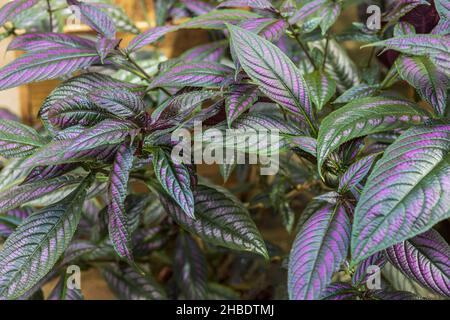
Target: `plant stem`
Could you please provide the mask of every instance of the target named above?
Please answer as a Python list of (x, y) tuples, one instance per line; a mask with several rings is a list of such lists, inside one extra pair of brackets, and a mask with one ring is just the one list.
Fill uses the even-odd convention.
[(330, 39), (328, 34), (327, 33), (326, 40), (325, 49), (323, 62), (322, 66), (322, 70), (324, 70), (325, 67), (328, 54), (329, 41)]
[(316, 70), (317, 70), (317, 66), (315, 65), (314, 61), (311, 56), (310, 57), (309, 51), (303, 43), (299, 38), (299, 36), (298, 32), (294, 30), (294, 29), (290, 24), (289, 29), (293, 36), (296, 41), (304, 52), (310, 62), (314, 68)]
[(47, 11), (49, 15), (50, 32), (53, 32), (53, 12), (51, 7), (50, 0), (45, 1), (47, 2)]
[(119, 50), (120, 53), (126, 58), (128, 62), (130, 62), (133, 66), (138, 72), (134, 72), (130, 70), (127, 71), (129, 71), (140, 77), (144, 80), (146, 80), (149, 84), (152, 80), (152, 77), (133, 59), (129, 53), (123, 50)]

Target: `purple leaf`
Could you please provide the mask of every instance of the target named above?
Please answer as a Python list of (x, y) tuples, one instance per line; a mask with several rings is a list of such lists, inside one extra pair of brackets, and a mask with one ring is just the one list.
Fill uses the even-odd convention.
[(98, 106), (88, 98), (88, 93), (99, 90), (107, 90), (111, 91), (120, 90), (129, 90), (134, 92), (138, 91), (138, 87), (127, 83), (122, 82), (105, 75), (94, 73), (86, 73), (68, 80), (57, 87), (47, 98), (44, 102), (40, 110), (39, 115), (42, 120), (49, 131), (55, 131), (54, 126), (63, 129), (76, 125), (90, 126), (95, 125), (99, 122), (108, 118), (115, 117), (105, 109)]
[(399, 1), (394, 1), (391, 6), (387, 8), (386, 13), (383, 17), (382, 21), (387, 22), (397, 21), (397, 20), (408, 13), (418, 6), (423, 5), (430, 5), (429, 1), (423, 0), (397, 0)]
[(97, 42), (96, 48), (101, 60), (102, 65), (104, 61), (109, 54), (113, 52), (120, 43), (121, 39), (109, 39), (105, 37), (100, 37)]
[(193, 238), (189, 235), (185, 233), (180, 233), (177, 239), (177, 244), (174, 261), (174, 272), (177, 279), (177, 283), (180, 288), (184, 298), (190, 300), (202, 300), (206, 298), (207, 282), (207, 268), (205, 256), (201, 249)]
[(416, 33), (415, 27), (411, 24), (407, 22), (400, 22), (396, 24), (394, 28), (394, 37), (398, 37), (405, 36), (413, 34), (417, 34)]
[(91, 181), (90, 176), (72, 193), (57, 204), (43, 209), (28, 217), (14, 233), (8, 238), (0, 252), (0, 299), (16, 299), (25, 293), (49, 273), (68, 246), (77, 228), (81, 215), (81, 210), (85, 195)]
[(93, 91), (88, 94), (89, 99), (97, 105), (118, 119), (126, 119), (133, 120), (138, 125), (143, 125), (145, 104), (142, 98), (138, 95), (128, 90), (122, 89), (117, 89), (113, 90), (99, 90)]
[(213, 10), (214, 10), (214, 6), (206, 2), (198, 0), (180, 0), (180, 2), (184, 4), (188, 10), (199, 16), (202, 15), (206, 14)]
[(45, 51), (51, 49), (67, 49), (72, 48), (85, 49), (89, 49), (93, 50), (96, 46), (95, 42), (88, 39), (83, 38), (73, 35), (64, 34), (56, 33), (31, 33), (29, 34), (25, 34), (17, 37), (12, 40), (8, 47), (8, 50), (16, 50), (34, 52), (41, 51)]
[(231, 87), (231, 91), (227, 97), (225, 101), (226, 105), (225, 104), (227, 115), (227, 121), (229, 126), (242, 114), (246, 111), (257, 101), (258, 97), (258, 87), (251, 85), (237, 85)]
[(228, 0), (221, 2), (218, 6), (218, 8), (229, 7), (249, 7), (254, 9), (269, 10), (274, 10), (273, 6), (272, 5), (269, 0)]
[(366, 177), (372, 167), (373, 164), (378, 155), (379, 154), (370, 155), (359, 160), (350, 166), (346, 172), (340, 177), (339, 183), (338, 192), (343, 193), (347, 192), (354, 187)]
[(355, 300), (358, 296), (359, 292), (349, 284), (337, 282), (338, 283), (333, 283), (328, 286), (322, 293), (321, 298), (321, 300)]
[(108, 119), (101, 122), (96, 126), (86, 130), (76, 138), (74, 139), (72, 143), (67, 149), (68, 152), (76, 152), (95, 149), (100, 146), (116, 145), (124, 141), (127, 136), (132, 136), (136, 133), (137, 129), (131, 122)]
[(185, 165), (176, 163), (172, 160), (168, 154), (161, 149), (157, 149), (153, 154), (154, 158), (153, 159), (154, 169), (156, 177), (164, 189), (176, 202), (190, 218), (194, 218), (194, 197), (191, 188), (191, 175), (188, 169)]
[(376, 290), (371, 292), (370, 297), (375, 300), (421, 300), (421, 298), (414, 294), (410, 292), (402, 291), (390, 291)]
[(13, 0), (4, 5), (0, 10), (0, 26), (3, 26), (6, 22), (10, 21), (16, 16), (21, 13), (25, 10), (30, 8), (37, 4), (40, 0)]
[(407, 276), (415, 281), (441, 295), (450, 297), (450, 248), (446, 241), (435, 231), (432, 229), (425, 233), (421, 234), (402, 243), (397, 244), (387, 249), (386, 254), (390, 262)]
[(318, 157), (318, 165), (319, 173), (321, 173), (322, 166), (328, 155), (344, 143), (356, 138), (376, 133), (407, 127), (413, 124), (418, 124), (428, 119), (427, 113), (414, 104), (407, 101), (394, 98), (379, 97), (373, 98), (366, 98), (352, 102), (328, 115), (322, 122), (318, 138), (318, 145), (317, 149)]
[(306, 89), (305, 81), (297, 68), (291, 60), (278, 48), (268, 41), (252, 33), (241, 28), (229, 25), (231, 37), (231, 44), (243, 68), (250, 77), (260, 85), (260, 90), (270, 98), (283, 106), (291, 112), (304, 118), (314, 130), (316, 122)]
[(168, 33), (178, 30), (178, 28), (173, 26), (164, 26), (160, 27), (157, 27), (150, 29), (143, 33), (135, 37), (130, 43), (127, 48), (127, 51), (131, 53), (140, 50), (140, 49), (157, 41)]
[(419, 127), (408, 130), (386, 150), (382, 159), (377, 162), (367, 182), (355, 211), (352, 238), (352, 256), (354, 262), (358, 262), (379, 251), (427, 231), (435, 224), (449, 217), (448, 203), (450, 202), (450, 193), (444, 191), (450, 188), (449, 144), (450, 134), (450, 125), (436, 125), (428, 127)]
[(0, 155), (6, 158), (20, 158), (29, 155), (36, 149), (44, 145), (46, 140), (43, 138), (32, 128), (15, 121), (0, 119)]
[(441, 18), (441, 20), (450, 20), (450, 1), (446, 0), (435, 0), (434, 2), (437, 10)]
[(208, 242), (221, 246), (236, 250), (252, 252), (259, 254), (268, 259), (267, 249), (264, 242), (256, 226), (249, 216), (247, 209), (232, 196), (221, 190), (199, 185), (194, 191), (195, 201), (195, 219), (191, 218), (169, 199), (163, 196), (161, 199), (166, 210), (181, 227)]
[(316, 13), (324, 7), (329, 2), (326, 0), (314, 0), (305, 4), (296, 12), (294, 14), (289, 20), (290, 25), (291, 24), (295, 24), (299, 22), (304, 22), (309, 17)]
[(439, 23), (436, 26), (431, 32), (431, 34), (447, 36), (450, 34), (450, 19), (445, 19), (447, 20), (440, 19)]
[(422, 98), (432, 105), (437, 114), (441, 116), (445, 116), (448, 95), (447, 90), (450, 83), (448, 76), (444, 73), (440, 72), (438, 68), (425, 57), (415, 57), (401, 56), (395, 62), (397, 70), (400, 76), (416, 89)]
[(192, 62), (190, 63), (181, 63), (174, 66), (153, 80), (149, 88), (168, 87), (187, 87), (185, 86), (218, 88), (227, 84), (233, 76), (234, 72), (230, 67), (218, 63), (208, 62)]
[(191, 62), (219, 62), (224, 55), (226, 51), (226, 47), (228, 46), (228, 41), (224, 40), (218, 41), (198, 46), (191, 49), (187, 51), (179, 57), (181, 60)]
[(266, 39), (270, 41), (277, 41), (283, 36), (285, 32), (288, 27), (288, 25), (285, 21), (281, 19), (267, 18), (257, 18), (242, 22), (239, 27), (257, 34)]
[(383, 253), (384, 252), (378, 252), (373, 255), (363, 260), (357, 267), (352, 277), (352, 284), (356, 286), (358, 286), (366, 282), (371, 274), (368, 274), (369, 270), (369, 267), (373, 266), (377, 266), (381, 269), (386, 263), (386, 259)]
[(116, 29), (113, 20), (104, 12), (95, 6), (82, 2), (75, 0), (67, 0), (68, 6), (76, 6), (79, 10), (81, 17), (82, 22), (89, 26), (98, 33), (103, 34), (106, 38), (111, 39), (115, 39)]
[(64, 75), (70, 74), (78, 70), (99, 62), (98, 54), (95, 50), (74, 48), (62, 48), (58, 49), (51, 49), (43, 52), (30, 53), (23, 55), (0, 70), (0, 90), (3, 90), (25, 84), (38, 81), (54, 79)]
[(415, 35), (411, 35), (393, 38), (384, 41), (376, 42), (366, 46), (383, 46), (388, 49), (392, 49), (406, 54), (413, 55), (425, 56), (431, 59), (433, 63), (449, 76), (450, 74), (450, 38), (440, 35), (419, 34)]
[(38, 167), (34, 168), (30, 173), (25, 179), (23, 183), (24, 184), (32, 183), (37, 182), (42, 180), (46, 180), (55, 178), (70, 172), (78, 167), (80, 165), (77, 163), (70, 163), (68, 164), (54, 165)]
[(298, 136), (290, 139), (292, 148), (298, 148), (303, 151), (315, 157), (317, 157), (317, 140), (313, 138), (304, 136)]
[(333, 274), (339, 270), (341, 264), (347, 256), (350, 239), (350, 233), (351, 227), (349, 218), (343, 207), (333, 205), (326, 203), (311, 216), (301, 228), (292, 247), (289, 260), (288, 283), (288, 287), (289, 295), (291, 300), (312, 300), (319, 299), (324, 291), (331, 282)]
[(19, 208), (21, 209), (16, 209), (8, 211), (5, 215), (0, 215), (0, 237), (7, 238), (14, 232), (15, 228), (21, 224), (23, 220), (27, 218), (33, 211), (29, 208)]
[(128, 190), (129, 175), (132, 168), (134, 152), (134, 148), (128, 145), (128, 143), (122, 144), (117, 152), (110, 177), (109, 196), (110, 202), (108, 205), (109, 235), (116, 251), (120, 257), (125, 258), (129, 260), (133, 260), (133, 256), (131, 250), (131, 233), (128, 224), (128, 217), (125, 208), (125, 200)]
[(164, 290), (150, 274), (142, 275), (130, 267), (127, 267), (121, 271), (118, 267), (112, 265), (102, 268), (102, 274), (111, 290), (116, 294), (119, 299), (124, 300), (163, 300), (167, 298)]
[(347, 103), (364, 98), (373, 96), (379, 89), (378, 86), (374, 85), (361, 84), (359, 85), (354, 86), (346, 91), (338, 98), (333, 102), (334, 104), (343, 103)]
[(261, 17), (257, 14), (249, 11), (242, 10), (224, 9), (222, 10), (216, 10), (212, 11), (207, 14), (194, 18), (180, 25), (180, 29), (215, 29), (222, 30), (226, 27), (226, 23), (232, 24), (236, 24), (249, 19)]
[(80, 176), (68, 175), (52, 179), (13, 187), (10, 189), (2, 192), (0, 199), (0, 213), (4, 213), (16, 208), (26, 203), (52, 193), (60, 189), (78, 184), (83, 180)]

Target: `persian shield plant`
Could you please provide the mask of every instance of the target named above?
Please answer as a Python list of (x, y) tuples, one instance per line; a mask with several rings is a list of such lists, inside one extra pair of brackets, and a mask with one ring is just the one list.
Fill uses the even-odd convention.
[[(296, 299), (366, 300), (443, 299), (450, 297), (450, 117), (450, 1), (372, 1), (386, 9), (379, 18), (380, 29), (367, 24), (368, 15), (356, 16), (357, 7), (361, 13), (373, 2), (353, 0), (244, 0), (206, 1), (200, 0), (154, 1), (158, 26), (140, 31), (121, 8), (108, 1), (48, 0), (11, 0), (0, 9), (0, 39), (9, 39), (8, 50), (21, 52), (14, 61), (0, 69), (0, 91), (50, 79), (61, 80), (39, 108), (39, 125), (29, 126), (4, 109), (0, 109), (0, 299), (83, 299), (83, 283), (68, 287), (69, 266), (82, 271), (98, 269), (114, 294), (121, 299)], [(278, 172), (274, 175), (259, 175), (258, 166), (244, 161), (219, 161), (217, 170), (194, 161), (194, 151), (212, 155), (237, 145), (191, 134), (179, 158), (178, 132), (193, 133), (197, 125), (225, 136), (231, 131), (276, 133), (281, 138), (269, 151), (277, 156)], [(167, 34), (181, 31), (208, 36), (208, 41), (170, 59), (157, 49)], [(439, 17), (426, 34), (410, 16), (425, 6)], [(91, 28), (90, 36), (64, 32), (67, 22), (75, 19)], [(247, 157), (268, 155), (260, 143), (243, 149)], [(388, 49), (398, 57), (387, 67), (380, 63), (377, 56)], [(200, 142), (200, 149), (190, 147)]]

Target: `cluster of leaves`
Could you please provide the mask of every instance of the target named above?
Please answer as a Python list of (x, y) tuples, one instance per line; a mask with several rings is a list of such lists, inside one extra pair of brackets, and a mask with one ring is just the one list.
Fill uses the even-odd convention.
[[(450, 246), (438, 232), (450, 218), (450, 130), (448, 100), (450, 68), (450, 1), (395, 0), (383, 16), (383, 30), (369, 30), (364, 23), (355, 23), (347, 30), (337, 33), (333, 27), (343, 12), (364, 1), (227, 0), (219, 3), (197, 0), (155, 1), (159, 26), (141, 33), (121, 9), (104, 2), (13, 0), (0, 9), (1, 38), (13, 37), (8, 49), (26, 52), (0, 71), (0, 90), (44, 80), (66, 78), (44, 101), (39, 113), (44, 128), (31, 128), (3, 110), (0, 121), (0, 155), (6, 159), (0, 175), (0, 235), (6, 239), (0, 252), (0, 299), (22, 299), (42, 297), (41, 287), (59, 275), (60, 279), (49, 299), (81, 299), (82, 291), (65, 287), (67, 265), (100, 269), (113, 292), (123, 299), (287, 298), (294, 299), (409, 299), (450, 296)], [(277, 130), (283, 137), (276, 150), (280, 155), (280, 172), (274, 177), (255, 176), (255, 166), (231, 164), (219, 166), (225, 181), (239, 181), (227, 189), (217, 186), (198, 174), (198, 167), (173, 161), (171, 134), (181, 128), (191, 130), (197, 121), (214, 129)], [(144, 48), (181, 29), (203, 29), (214, 41), (191, 49), (177, 58), (150, 57)], [(422, 5), (434, 5), (441, 18), (430, 34), (417, 34), (413, 25), (402, 21), (402, 16)], [(63, 23), (74, 7), (96, 34), (95, 39), (62, 33)], [(296, 238), (290, 249), (276, 237), (264, 239), (259, 230), (275, 221)], [(375, 60), (376, 46), (402, 53), (391, 68), (385, 71)], [(371, 46), (372, 54), (353, 61), (345, 48), (349, 40)], [(374, 289), (366, 285), (371, 265), (383, 270), (382, 288)], [(139, 34), (125, 47), (120, 41), (118, 30)], [(404, 95), (397, 85), (403, 79), (415, 95)]]

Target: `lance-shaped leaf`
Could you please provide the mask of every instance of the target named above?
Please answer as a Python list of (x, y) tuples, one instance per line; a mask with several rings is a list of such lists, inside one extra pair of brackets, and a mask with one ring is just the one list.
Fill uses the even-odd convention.
[(383, 41), (373, 43), (366, 46), (383, 46), (388, 49), (392, 49), (406, 54), (424, 56), (429, 58), (444, 72), (449, 76), (450, 74), (450, 38), (445, 36), (426, 34), (414, 34), (405, 36), (393, 38)]
[(383, 158), (377, 162), (367, 182), (355, 211), (352, 238), (352, 257), (354, 261), (358, 262), (376, 252), (387, 248), (424, 232), (440, 221), (449, 217), (450, 213), (448, 204), (450, 200), (450, 193), (446, 192), (450, 186), (450, 125), (437, 125), (435, 126), (414, 128), (407, 131), (385, 151)]
[(5, 214), (0, 215), (0, 236), (6, 238), (10, 236), (14, 231), (22, 222), (25, 219), (32, 213), (31, 209), (27, 207), (23, 208), (15, 209), (9, 211)]
[(91, 150), (101, 146), (116, 145), (124, 141), (127, 136), (133, 136), (138, 128), (135, 125), (129, 122), (109, 119), (103, 121), (94, 127), (86, 130), (76, 138), (73, 140), (72, 144), (68, 147), (67, 151), (77, 152), (85, 150)]
[(369, 297), (374, 300), (390, 300), (388, 301), (395, 300), (420, 300), (422, 299), (418, 296), (410, 292), (404, 291), (389, 291), (379, 290), (375, 290), (371, 292), (370, 291)]
[(144, 276), (129, 267), (122, 270), (115, 266), (110, 266), (103, 268), (102, 273), (111, 290), (116, 294), (119, 299), (124, 300), (162, 300), (167, 299), (166, 294), (160, 284), (158, 284), (152, 276), (148, 274)]
[(143, 117), (145, 106), (143, 99), (137, 94), (125, 89), (116, 89), (114, 90), (97, 90), (89, 93), (89, 99), (93, 101), (98, 106), (105, 109), (113, 115), (119, 118), (124, 118), (134, 120), (138, 124), (143, 125)]
[(4, 166), (0, 172), (0, 193), (8, 189), (17, 184), (21, 183), (26, 176), (28, 172), (21, 167), (21, 165), (24, 161), (24, 159), (13, 159), (3, 164)]
[(436, 0), (435, 3), (436, 8), (441, 18), (441, 20), (449, 20), (450, 18), (450, 2), (447, 0)]
[(81, 176), (68, 175), (49, 180), (40, 181), (28, 184), (16, 186), (2, 193), (0, 197), (0, 213), (4, 213), (21, 205), (31, 201), (42, 197), (62, 188), (79, 184), (82, 180)]
[(81, 16), (81, 21), (89, 26), (98, 33), (103, 34), (106, 38), (111, 39), (115, 39), (116, 30), (115, 25), (112, 19), (104, 12), (95, 6), (82, 2), (75, 0), (67, 0), (67, 3), (71, 6), (75, 6), (79, 9), (79, 13)]
[(161, 149), (157, 149), (153, 154), (153, 159), (154, 169), (156, 177), (164, 189), (176, 202), (189, 217), (194, 218), (194, 198), (191, 186), (191, 173), (185, 165), (181, 163), (175, 163), (167, 153)]
[(357, 100), (364, 98), (373, 96), (378, 90), (378, 86), (374, 85), (361, 84), (351, 88), (346, 91), (333, 102), (334, 104), (341, 103), (348, 103), (352, 101)]
[(440, 19), (439, 22), (431, 32), (431, 34), (446, 36), (448, 36), (450, 33), (450, 19)]
[[(361, 83), (361, 78), (359, 74), (358, 68), (348, 55), (345, 49), (335, 40), (331, 39), (328, 44), (327, 52), (327, 58), (325, 66), (325, 72), (336, 82), (339, 92), (343, 92)], [(318, 48), (323, 53), (325, 52), (326, 40), (311, 43), (312, 47)]]
[(206, 298), (207, 282), (207, 268), (205, 256), (201, 249), (193, 238), (188, 234), (184, 233), (180, 233), (177, 239), (177, 244), (174, 262), (175, 274), (177, 279), (177, 283), (180, 287), (184, 298), (190, 300), (202, 300)]
[(417, 90), (421, 97), (432, 105), (437, 114), (441, 116), (445, 115), (448, 94), (447, 89), (449, 85), (449, 79), (447, 75), (439, 71), (439, 69), (425, 57), (414, 57), (402, 56), (396, 60), (397, 71), (401, 77)]
[(297, 148), (313, 156), (313, 157), (317, 157), (317, 140), (313, 138), (305, 136), (296, 136), (289, 139), (291, 147), (293, 148)]
[(289, 23), (291, 24), (295, 24), (297, 23), (306, 21), (308, 17), (310, 17), (315, 14), (319, 12), (328, 2), (328, 0), (314, 0), (306, 3), (298, 10), (294, 13), (294, 15), (289, 19)]
[(55, 165), (36, 167), (28, 174), (23, 183), (26, 184), (40, 181), (41, 180), (46, 180), (58, 177), (70, 172), (78, 167), (80, 165), (77, 163), (69, 163), (67, 164)]
[(69, 301), (84, 300), (84, 297), (80, 289), (74, 288), (69, 288), (67, 285), (68, 280), (66, 274), (63, 274), (58, 282), (50, 294), (48, 298), (48, 300), (65, 300)]
[(126, 259), (131, 260), (133, 259), (131, 248), (131, 231), (129, 230), (127, 213), (125, 209), (125, 201), (128, 190), (129, 175), (132, 168), (134, 152), (134, 148), (127, 143), (122, 144), (117, 152), (110, 177), (109, 194), (110, 203), (108, 205), (108, 222), (109, 235), (115, 249), (119, 256)]
[(60, 202), (35, 213), (25, 220), (21, 225), (6, 241), (0, 255), (0, 297), (6, 299), (16, 299), (25, 293), (43, 278), (52, 268), (68, 246), (77, 228), (81, 215), (82, 206), (91, 178), (88, 178), (71, 194)]
[(358, 298), (359, 292), (354, 288), (349, 284), (347, 283), (336, 282), (338, 283), (333, 283), (328, 286), (322, 293), (321, 298), (321, 300), (355, 300), (357, 296)]
[(389, 22), (396, 21), (403, 16), (411, 11), (415, 8), (420, 5), (430, 5), (429, 1), (423, 0), (402, 0), (398, 1), (394, 1), (391, 6), (387, 8), (387, 12), (383, 17), (382, 21)]
[(110, 39), (102, 36), (97, 40), (96, 47), (97, 51), (100, 57), (101, 63), (103, 64), (108, 55), (110, 55), (117, 47), (120, 44), (121, 40), (119, 39)]
[(127, 51), (131, 53), (136, 51), (159, 40), (168, 33), (172, 32), (177, 30), (179, 28), (172, 26), (163, 26), (161, 27), (157, 27), (150, 29), (143, 33), (135, 37), (130, 43), (127, 48)]
[(96, 45), (94, 41), (84, 38), (79, 37), (74, 35), (63, 34), (57, 33), (33, 33), (29, 34), (25, 34), (14, 38), (8, 46), (8, 50), (17, 50), (33, 52), (44, 50), (63, 48), (74, 48), (95, 49)]
[(319, 299), (324, 291), (331, 282), (333, 274), (339, 270), (341, 264), (347, 256), (350, 239), (350, 231), (351, 227), (349, 218), (343, 207), (339, 205), (334, 205), (326, 203), (311, 216), (301, 228), (292, 247), (289, 260), (288, 283), (289, 296), (291, 300), (312, 300)]
[(428, 118), (427, 113), (413, 104), (407, 101), (393, 98), (377, 97), (373, 98), (366, 98), (352, 102), (328, 115), (322, 122), (319, 133), (317, 150), (318, 156), (318, 163), (319, 173), (327, 156), (342, 144), (355, 138), (390, 130), (407, 127), (408, 125), (420, 123)]
[(352, 277), (352, 285), (358, 286), (364, 283), (368, 280), (369, 276), (373, 275), (375, 271), (374, 267), (378, 267), (380, 270), (386, 264), (386, 260), (385, 256), (383, 252), (378, 252), (373, 255), (365, 259), (360, 263), (358, 265)]
[(256, 253), (268, 258), (267, 250), (264, 242), (254, 222), (252, 221), (246, 208), (230, 195), (217, 189), (210, 187), (199, 185), (194, 192), (195, 198), (196, 208), (195, 206), (196, 219), (193, 219), (186, 215), (180, 208), (167, 198), (162, 197), (162, 202), (168, 212), (181, 227), (210, 243), (236, 250), (247, 251)]
[(227, 116), (228, 125), (230, 126), (240, 115), (246, 111), (257, 101), (258, 97), (258, 87), (250, 85), (238, 85), (232, 87), (230, 92), (225, 101), (225, 105)]
[(413, 279), (425, 287), (430, 289), (441, 295), (450, 297), (450, 248), (446, 241), (435, 231), (432, 229), (415, 237), (386, 249), (386, 255), (392, 264), (410, 278)]
[(49, 131), (54, 131), (53, 126), (63, 129), (76, 125), (91, 126), (96, 124), (101, 121), (111, 117), (116, 118), (114, 115), (104, 108), (98, 106), (88, 98), (88, 93), (99, 90), (107, 90), (111, 91), (120, 90), (128, 90), (139, 93), (138, 87), (119, 81), (108, 76), (95, 73), (87, 73), (70, 79), (57, 87), (44, 102), (40, 110), (39, 115)]
[(341, 13), (342, 7), (341, 3), (338, 3), (327, 1), (328, 2), (326, 6), (319, 12), (319, 16), (321, 17), (320, 27), (322, 31), (322, 35), (326, 35), (326, 34), (331, 27), (335, 24)]
[(0, 9), (0, 26), (3, 26), (6, 22), (10, 21), (16, 16), (21, 13), (25, 10), (30, 8), (37, 4), (40, 0), (14, 0), (7, 3), (1, 8)]
[(295, 114), (301, 115), (310, 125), (314, 130), (315, 120), (307, 92), (305, 82), (300, 72), (291, 60), (277, 47), (268, 41), (251, 32), (245, 30), (241, 28), (229, 25), (228, 27), (231, 35), (231, 45), (240, 63), (247, 74), (256, 82), (260, 85), (260, 90), (270, 98), (283, 106)]
[(219, 88), (227, 84), (232, 78), (234, 74), (234, 70), (227, 66), (218, 63), (210, 62), (192, 62), (190, 63), (181, 63), (174, 66), (157, 77), (152, 82), (149, 88), (166, 87), (179, 87), (181, 88), (186, 86), (201, 87)]
[(323, 108), (326, 103), (333, 97), (336, 91), (336, 82), (328, 76), (319, 72), (315, 72), (305, 76), (305, 80), (308, 88), (309, 97), (315, 105), (319, 111)]
[(248, 20), (243, 22), (238, 26), (246, 30), (253, 32), (270, 41), (277, 41), (283, 36), (285, 32), (288, 27), (287, 21), (281, 19), (267, 18), (259, 18)]
[(272, 10), (274, 9), (270, 1), (268, 0), (228, 0), (221, 2), (218, 6), (218, 8), (229, 7), (248, 7), (256, 9), (261, 9)]
[(185, 61), (199, 62), (203, 61), (214, 62), (219, 62), (225, 53), (228, 45), (228, 41), (224, 40), (220, 40), (222, 41), (218, 41), (202, 45), (195, 47), (187, 51), (180, 56), (180, 60)]
[(180, 28), (185, 29), (215, 29), (222, 30), (226, 27), (225, 23), (234, 24), (250, 19), (255, 18), (261, 17), (257, 14), (249, 11), (242, 10), (226, 9), (221, 10), (215, 10), (190, 20), (180, 25)]
[(107, 14), (111, 18), (115, 25), (118, 31), (126, 32), (135, 34), (139, 34), (139, 30), (134, 23), (123, 9), (119, 6), (114, 4), (104, 3), (92, 3), (90, 4), (98, 8)]
[(23, 55), (0, 70), (0, 90), (3, 90), (25, 84), (38, 81), (54, 79), (64, 75), (70, 74), (78, 70), (99, 62), (97, 50), (77, 48), (61, 48), (59, 49), (52, 49)]
[(394, 33), (394, 37), (398, 37), (408, 35), (417, 33), (416, 32), (415, 27), (411, 24), (407, 22), (400, 22), (395, 25), (393, 33)]
[(7, 158), (20, 158), (29, 155), (36, 149), (44, 145), (46, 141), (32, 128), (15, 121), (0, 119), (0, 155)]
[(211, 11), (214, 10), (214, 6), (211, 4), (204, 1), (196, 0), (180, 0), (186, 7), (187, 9), (197, 15), (202, 15), (206, 14)]
[(373, 164), (378, 155), (377, 154), (373, 155), (370, 155), (359, 160), (350, 166), (344, 174), (340, 177), (339, 183), (338, 192), (343, 193), (347, 192), (354, 187), (361, 181), (366, 177), (372, 167)]

